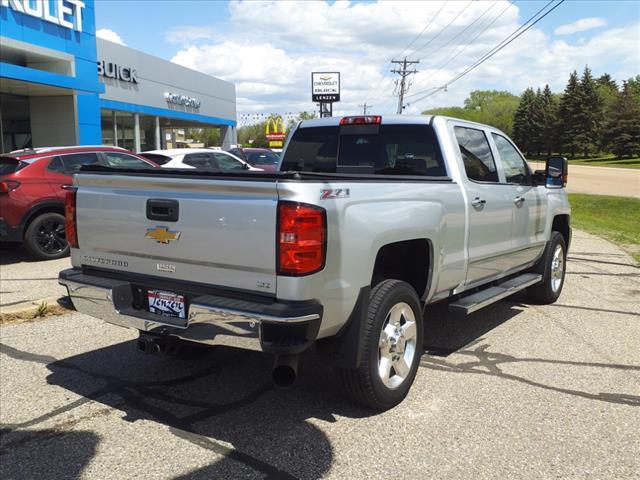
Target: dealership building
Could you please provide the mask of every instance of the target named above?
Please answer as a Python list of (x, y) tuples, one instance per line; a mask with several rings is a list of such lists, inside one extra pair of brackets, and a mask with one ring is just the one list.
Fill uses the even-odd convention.
[(236, 143), (236, 98), (233, 84), (111, 42), (96, 38), (94, 0), (0, 0), (0, 151), (4, 152), (27, 147), (70, 145), (118, 145), (136, 152), (175, 146), (175, 132), (189, 128), (219, 128), (224, 148)]

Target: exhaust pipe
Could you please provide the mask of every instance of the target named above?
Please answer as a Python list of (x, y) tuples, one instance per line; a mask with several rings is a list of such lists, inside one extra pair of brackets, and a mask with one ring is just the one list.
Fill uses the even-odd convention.
[(275, 385), (282, 388), (290, 387), (295, 382), (297, 375), (298, 355), (278, 355), (276, 358), (272, 374), (272, 378)]

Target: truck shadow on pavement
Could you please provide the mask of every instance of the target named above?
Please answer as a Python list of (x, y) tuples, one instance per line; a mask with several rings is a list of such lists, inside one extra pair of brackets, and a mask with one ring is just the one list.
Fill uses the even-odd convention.
[[(15, 465), (19, 461), (11, 444), (19, 441), (24, 450), (36, 449), (40, 440), (35, 436), (21, 440), (22, 428), (32, 428), (94, 400), (123, 413), (125, 421), (151, 420), (167, 426), (176, 439), (176, 444), (186, 441), (220, 455), (220, 460), (180, 478), (320, 478), (330, 469), (333, 458), (332, 446), (325, 434), (307, 419), (314, 419), (326, 422), (336, 422), (335, 414), (355, 418), (375, 414), (347, 403), (331, 381), (330, 374), (314, 355), (305, 355), (300, 364), (300, 379), (295, 388), (283, 391), (273, 387), (270, 376), (273, 359), (267, 355), (221, 347), (215, 349), (195, 350), (196, 358), (173, 358), (145, 355), (138, 352), (134, 342), (124, 342), (61, 360), (20, 351), (4, 345), (2, 351), (13, 358), (45, 364), (52, 373), (46, 378), (49, 384), (60, 386), (80, 396), (77, 400), (30, 421), (13, 425), (4, 425), (5, 447), (0, 452), (0, 461), (12, 468), (22, 468), (23, 478), (32, 477), (28, 472), (29, 464)], [(49, 478), (69, 478), (74, 477), (75, 465), (67, 474)], [(35, 463), (44, 464), (55, 460), (42, 457)], [(73, 461), (72, 465), (88, 460), (83, 456)]]
[[(3, 445), (0, 454), (0, 477), (6, 480), (15, 479), (39, 478), (46, 479), (63, 479), (80, 478), (83, 469), (89, 462), (93, 456), (99, 441), (98, 435), (89, 431), (76, 431), (68, 432), (44, 429), (15, 432), (10, 441)], [(29, 443), (34, 444), (28, 449), (19, 447)]]
[[(177, 452), (184, 441), (217, 454), (220, 459), (176, 478), (191, 479), (226, 478), (321, 478), (330, 470), (334, 457), (333, 447), (327, 435), (317, 426), (318, 422), (337, 422), (336, 415), (351, 418), (367, 417), (377, 413), (350, 404), (337, 389), (331, 372), (316, 355), (310, 353), (301, 359), (299, 380), (293, 389), (280, 390), (273, 387), (270, 376), (273, 359), (269, 355), (226, 348), (187, 350), (182, 358), (143, 355), (137, 351), (132, 340), (58, 360), (54, 358), (22, 351), (2, 344), (2, 353), (16, 359), (43, 364), (51, 371), (46, 380), (49, 384), (59, 386), (80, 396), (71, 402), (27, 422), (3, 426), (4, 445), (0, 451), (0, 462), (9, 479), (15, 471), (22, 478), (37, 477), (42, 466), (56, 464), (46, 478), (75, 478), (91, 459), (98, 438), (84, 432), (66, 432), (57, 436), (58, 430), (46, 431), (44, 437), (25, 432), (45, 422), (57, 422), (55, 418), (94, 401), (106, 405), (108, 412), (124, 412), (123, 420), (134, 425), (138, 420), (150, 420), (166, 426), (175, 439)], [(506, 372), (505, 366), (519, 362), (554, 364), (638, 371), (640, 366), (567, 362), (536, 358), (520, 358), (491, 351), (483, 337), (486, 333), (518, 315), (526, 308), (516, 302), (499, 303), (467, 318), (453, 315), (440, 306), (431, 307), (426, 313), (426, 352), (421, 361), (422, 368), (453, 373), (488, 375), (583, 398), (627, 405), (640, 405), (640, 399), (630, 395), (611, 393), (594, 394), (573, 389), (552, 386)], [(158, 455), (150, 438), (148, 454)], [(24, 458), (36, 456), (40, 460), (28, 462)], [(469, 360), (460, 362), (458, 355), (465, 355)], [(66, 423), (63, 416), (55, 426)], [(86, 449), (75, 444), (87, 443)], [(132, 428), (126, 425), (115, 428)]]

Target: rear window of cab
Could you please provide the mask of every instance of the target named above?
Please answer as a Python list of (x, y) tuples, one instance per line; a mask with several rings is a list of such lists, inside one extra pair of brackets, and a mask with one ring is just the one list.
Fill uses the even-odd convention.
[(447, 175), (432, 127), (420, 124), (404, 124), (400, 125), (367, 125), (359, 128), (331, 126), (299, 128), (295, 132), (288, 146), (280, 168), (281, 171), (305, 171), (327, 173), (356, 173), (386, 175), (433, 176), (438, 177)]

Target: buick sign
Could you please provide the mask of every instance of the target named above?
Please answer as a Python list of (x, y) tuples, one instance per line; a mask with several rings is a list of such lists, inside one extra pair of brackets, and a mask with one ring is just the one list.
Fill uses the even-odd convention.
[(97, 62), (98, 68), (98, 75), (135, 84), (138, 84), (136, 69), (119, 65), (112, 62), (107, 62), (103, 60)]

